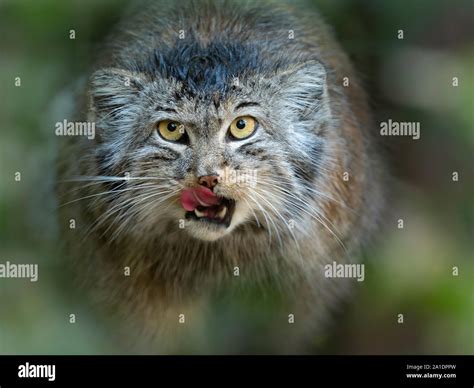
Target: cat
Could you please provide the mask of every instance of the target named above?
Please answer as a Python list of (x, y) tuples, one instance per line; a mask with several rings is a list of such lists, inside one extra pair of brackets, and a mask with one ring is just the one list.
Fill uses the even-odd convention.
[(325, 277), (325, 264), (360, 263), (360, 252), (379, 226), (385, 196), (384, 165), (374, 140), (373, 127), (366, 98), (347, 57), (316, 11), (280, 3), (205, 0), (143, 3), (127, 13), (100, 50), (98, 59), (85, 87), (77, 101), (77, 120), (95, 123), (95, 137), (63, 137), (59, 159), (62, 236), (79, 278), (99, 305), (115, 318), (134, 352), (259, 353), (312, 352), (324, 334), (332, 313), (349, 294), (355, 279)]

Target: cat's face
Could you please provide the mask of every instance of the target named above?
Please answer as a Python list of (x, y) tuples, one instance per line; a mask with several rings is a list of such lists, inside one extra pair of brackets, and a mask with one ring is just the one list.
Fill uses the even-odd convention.
[(113, 226), (129, 233), (145, 234), (186, 233), (199, 239), (212, 241), (230, 233), (240, 225), (251, 222), (267, 230), (277, 238), (286, 233), (291, 222), (305, 215), (305, 202), (312, 198), (311, 186), (322, 162), (324, 152), (322, 130), (328, 119), (324, 70), (319, 63), (312, 62), (305, 65), (263, 75), (249, 73), (219, 81), (221, 88), (195, 86), (192, 91), (187, 90), (186, 82), (169, 77), (148, 77), (142, 74), (110, 69), (99, 71), (93, 76), (91, 93), (98, 131), (96, 150), (98, 169), (103, 175), (131, 177), (117, 188), (117, 194), (108, 206), (119, 210)]

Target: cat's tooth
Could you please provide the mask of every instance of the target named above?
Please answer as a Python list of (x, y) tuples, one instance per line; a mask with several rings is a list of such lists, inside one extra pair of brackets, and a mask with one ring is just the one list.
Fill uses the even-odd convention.
[(194, 211), (196, 216), (200, 218), (205, 216), (205, 213), (200, 211), (196, 208)]
[(221, 219), (223, 219), (225, 216), (227, 211), (227, 207), (225, 206), (223, 206), (222, 210), (217, 213), (217, 217)]

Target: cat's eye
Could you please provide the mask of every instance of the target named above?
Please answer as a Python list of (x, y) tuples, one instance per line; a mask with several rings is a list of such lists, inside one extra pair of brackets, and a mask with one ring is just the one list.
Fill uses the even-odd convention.
[(177, 122), (168, 120), (163, 120), (158, 123), (158, 131), (161, 137), (166, 140), (176, 142), (181, 140), (185, 134), (183, 125)]
[(229, 128), (230, 135), (235, 139), (240, 140), (247, 138), (253, 134), (257, 126), (257, 122), (253, 117), (249, 116), (242, 116), (236, 118), (231, 124)]

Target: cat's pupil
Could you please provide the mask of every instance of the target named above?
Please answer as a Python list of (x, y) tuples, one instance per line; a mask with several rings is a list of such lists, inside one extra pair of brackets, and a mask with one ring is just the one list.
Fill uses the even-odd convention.
[(241, 119), (236, 123), (236, 127), (241, 130), (245, 128), (246, 124), (245, 120)]
[(168, 123), (167, 127), (168, 131), (173, 132), (177, 129), (177, 124), (173, 122), (169, 122), (171, 123)]

